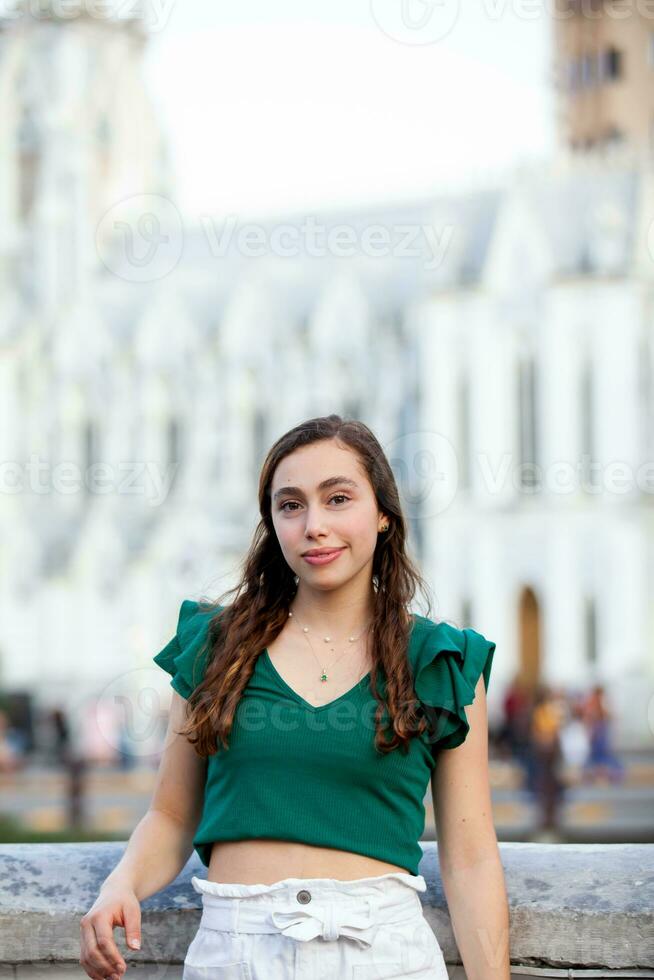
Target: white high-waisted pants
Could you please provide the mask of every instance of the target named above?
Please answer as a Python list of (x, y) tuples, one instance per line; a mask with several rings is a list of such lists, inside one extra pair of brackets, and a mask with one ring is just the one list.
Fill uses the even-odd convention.
[(182, 980), (449, 980), (440, 945), (423, 914), (419, 892), (426, 891), (425, 877), (396, 872), (377, 876), (344, 881), (326, 878), (285, 878), (271, 884), (218, 883), (192, 876), (193, 889), (202, 894), (203, 910), (199, 927), (186, 952)]

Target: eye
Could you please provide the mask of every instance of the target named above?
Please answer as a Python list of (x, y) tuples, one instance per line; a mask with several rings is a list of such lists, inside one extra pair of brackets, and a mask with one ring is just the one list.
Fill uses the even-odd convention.
[[(333, 495), (329, 498), (329, 502), (337, 498), (344, 500), (351, 500), (348, 496), (342, 493), (338, 493)], [(285, 501), (280, 505), (279, 510), (283, 511), (290, 504), (298, 504), (294, 501)], [(295, 508), (294, 508), (292, 512), (295, 512)]]
[(350, 499), (347, 495), (340, 493), (333, 495), (330, 499), (330, 501), (338, 497), (344, 500), (348, 500)]

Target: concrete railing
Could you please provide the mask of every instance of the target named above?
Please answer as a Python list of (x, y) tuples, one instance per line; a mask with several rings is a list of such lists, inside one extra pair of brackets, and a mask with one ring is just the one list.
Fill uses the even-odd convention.
[[(654, 977), (654, 844), (583, 845), (502, 843), (500, 849), (510, 904), (510, 949), (513, 977)], [(69, 844), (0, 844), (0, 980), (35, 980), (46, 972), (59, 980), (87, 976), (79, 963), (79, 920), (95, 900), (101, 883), (116, 865), (125, 847), (125, 842)], [(191, 887), (190, 876), (206, 877), (206, 870), (194, 853), (182, 873), (168, 887), (142, 902), (142, 949), (137, 953), (126, 948), (123, 928), (114, 930), (118, 945), (129, 966), (126, 976), (180, 980), (184, 956), (199, 924), (202, 897)], [(452, 930), (438, 869), (437, 843), (421, 842), (424, 853), (420, 868), (429, 890), (421, 895), (425, 914), (444, 951), (451, 980), (465, 979)]]

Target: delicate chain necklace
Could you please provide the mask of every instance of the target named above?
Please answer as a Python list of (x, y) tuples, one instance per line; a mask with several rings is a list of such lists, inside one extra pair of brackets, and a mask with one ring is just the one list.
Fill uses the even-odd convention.
[[(317, 657), (307, 634), (309, 633), (309, 627), (302, 625), (293, 612), (289, 611), (288, 616), (296, 619), (301, 627), (304, 635), (320, 667), (320, 662)], [(357, 642), (369, 627), (369, 622), (357, 636), (350, 636), (348, 639), (350, 643)], [(326, 682), (328, 679), (326, 669), (322, 666), (320, 678), (321, 682)], [(331, 666), (335, 666), (349, 650), (346, 649)], [(331, 643), (331, 636), (324, 636), (323, 639), (325, 643)], [(334, 647), (332, 646), (330, 651), (334, 652)]]

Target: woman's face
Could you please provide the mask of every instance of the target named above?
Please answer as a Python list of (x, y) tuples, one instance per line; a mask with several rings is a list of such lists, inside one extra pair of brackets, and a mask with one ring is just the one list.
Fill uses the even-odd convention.
[[(273, 524), (285, 559), (295, 574), (311, 588), (330, 589), (344, 584), (358, 574), (371, 575), (373, 553), (377, 542), (380, 525), (387, 522), (379, 510), (372, 487), (354, 452), (340, 447), (334, 440), (323, 440), (298, 449), (281, 461), (276, 468), (271, 485), (271, 512)], [(312, 563), (303, 555), (311, 549), (340, 548), (338, 556), (323, 564)], [(319, 485), (327, 480), (329, 485)]]

